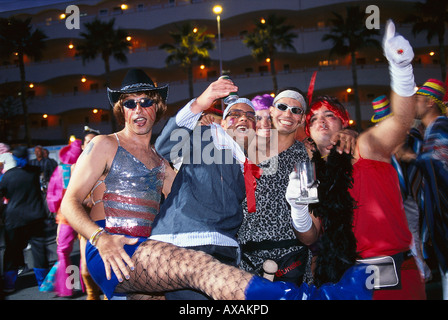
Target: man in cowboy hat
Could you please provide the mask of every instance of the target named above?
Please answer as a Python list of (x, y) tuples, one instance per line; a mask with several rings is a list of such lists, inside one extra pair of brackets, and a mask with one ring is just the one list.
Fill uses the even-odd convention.
[[(138, 247), (151, 234), (151, 224), (158, 211), (162, 194), (168, 195), (174, 173), (167, 162), (158, 155), (151, 145), (151, 137), (154, 124), (159, 120), (166, 109), (168, 85), (157, 87), (142, 69), (133, 69), (127, 73), (119, 90), (107, 89), (108, 98), (113, 107), (114, 113), (119, 123), (125, 125), (121, 131), (108, 135), (99, 135), (93, 138), (81, 155), (77, 162), (61, 205), (61, 211), (73, 228), (89, 241), (86, 250), (87, 264), (92, 277), (108, 298), (112, 298), (116, 287), (123, 279), (129, 277), (129, 271), (125, 266), (133, 267), (131, 256)], [(90, 193), (93, 204), (89, 215), (83, 206), (83, 202)]]
[(448, 119), (445, 115), (446, 110), (446, 106), (443, 102), (443, 98), (446, 93), (446, 86), (442, 81), (435, 79), (429, 79), (420, 87), (416, 93), (417, 105), (417, 119), (420, 119), (425, 129), (422, 149), (417, 159), (417, 164), (422, 171), (424, 182), (424, 188), (423, 192), (425, 197), (424, 216), (426, 220), (434, 249), (441, 273), (442, 279), (443, 299), (448, 301), (448, 202), (446, 196), (446, 190), (448, 190)]
[[(94, 279), (108, 296), (113, 295), (116, 287), (118, 292), (137, 292), (141, 294), (186, 288), (195, 288), (216, 299), (231, 299), (256, 298), (259, 289), (268, 294), (271, 299), (282, 298), (286, 295), (302, 298), (304, 290), (296, 290), (282, 283), (273, 284), (268, 280), (261, 289), (256, 281), (252, 286), (254, 275), (220, 262), (204, 252), (181, 248), (165, 242), (143, 239), (135, 239), (106, 233), (96, 226), (81, 207), (81, 202), (97, 179), (109, 173), (105, 178), (107, 187), (109, 175), (117, 170), (110, 162), (113, 154), (123, 152), (117, 149), (117, 144), (113, 139), (103, 148), (94, 146), (83, 153), (78, 163), (62, 204), (62, 210), (69, 218), (69, 222), (84, 236), (90, 239), (91, 249), (87, 248), (87, 259), (90, 271), (100, 268), (108, 275)], [(251, 132), (250, 126), (247, 122), (254, 112), (247, 99), (242, 99), (229, 106), (224, 113), (224, 126), (235, 128), (234, 135), (226, 137), (217, 125), (213, 125), (213, 144), (220, 152), (221, 160), (233, 159), (229, 163), (215, 166), (218, 172), (228, 166), (227, 172), (233, 171), (234, 175), (218, 174), (218, 182), (223, 188), (214, 188), (218, 192), (214, 199), (204, 199), (210, 209), (217, 204), (226, 205), (227, 193), (232, 192), (237, 179), (241, 191), (243, 158), (234, 144), (233, 136), (243, 143)], [(237, 89), (229, 80), (221, 79), (212, 83), (201, 96), (190, 103), (167, 125), (177, 126), (181, 125), (188, 130), (189, 125), (195, 127), (203, 110), (207, 109), (213, 101), (226, 96)], [(201, 200), (205, 190), (213, 186), (214, 180), (209, 180), (209, 184), (197, 185), (192, 190)], [(134, 166), (129, 160), (122, 166), (118, 160), (116, 164), (123, 172), (124, 177), (131, 173), (128, 166)], [(330, 291), (337, 293), (350, 290), (345, 283), (335, 289), (331, 286)], [(244, 173), (253, 167), (244, 161)], [(91, 143), (99, 144), (104, 140), (97, 137)], [(141, 187), (137, 179), (133, 179), (131, 184), (137, 184), (137, 188)], [(91, 160), (92, 154), (96, 155), (98, 164)], [(109, 201), (109, 194), (103, 197), (103, 203)], [(144, 241), (138, 248), (134, 248), (136, 243)], [(200, 207), (195, 210), (204, 217)], [(105, 168), (105, 174), (95, 172)], [(93, 191), (93, 201), (99, 196)], [(174, 195), (171, 199), (184, 200)], [(125, 119), (130, 118), (125, 109)], [(95, 179), (88, 178), (92, 174), (96, 175)], [(100, 250), (101, 255), (91, 253)], [(327, 290), (322, 296), (329, 297)], [(65, 213), (69, 210), (77, 211), (74, 213)], [(135, 207), (130, 203), (126, 203), (130, 208)], [(97, 170), (92, 170), (89, 166), (95, 166)], [(254, 280), (264, 282), (260, 277)], [(212, 236), (220, 236), (212, 231)], [(78, 185), (84, 182), (89, 186)], [(128, 257), (135, 251), (132, 259)], [(110, 268), (114, 269), (112, 278)], [(319, 290), (311, 289), (313, 294)], [(252, 123), (252, 132), (256, 126)], [(131, 223), (138, 223), (138, 221), (127, 221)], [(93, 219), (98, 218), (95, 212)], [(230, 158), (224, 157), (229, 154), (230, 150)], [(163, 204), (169, 203), (168, 198)], [(143, 166), (141, 162), (135, 165)], [(129, 281), (124, 281), (123, 276)], [(176, 178), (183, 176), (179, 174)]]

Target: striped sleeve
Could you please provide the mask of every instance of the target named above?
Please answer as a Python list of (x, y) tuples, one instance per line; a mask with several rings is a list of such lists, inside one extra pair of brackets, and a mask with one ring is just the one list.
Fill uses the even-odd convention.
[(193, 99), (179, 111), (176, 116), (176, 124), (180, 127), (184, 127), (188, 129), (193, 130), (194, 129), (202, 114), (202, 112), (197, 114), (196, 114), (191, 111), (191, 107), (192, 103), (197, 99)]

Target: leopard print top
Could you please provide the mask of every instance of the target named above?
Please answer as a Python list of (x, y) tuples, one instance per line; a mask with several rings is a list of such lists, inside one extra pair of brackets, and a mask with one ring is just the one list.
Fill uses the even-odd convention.
[[(259, 242), (265, 240), (276, 240), (274, 241), (297, 239), (292, 228), (290, 214), (290, 207), (286, 200), (285, 195), (289, 180), (289, 174), (294, 170), (294, 164), (298, 161), (308, 159), (308, 155), (304, 146), (301, 142), (296, 141), (291, 147), (277, 155), (259, 164), (259, 167), (263, 169), (263, 174), (257, 181), (257, 185), (255, 193), (256, 201), (256, 212), (248, 214), (247, 203), (245, 199), (243, 203), (244, 218), (238, 233), (238, 240), (242, 247), (250, 241)], [(266, 250), (258, 250), (249, 252), (242, 250), (243, 258), (239, 267), (244, 270), (261, 275), (263, 272), (262, 267), (263, 263), (267, 258), (275, 261), (281, 257), (299, 248), (297, 245), (289, 248), (277, 248)], [(249, 259), (250, 263), (246, 263), (245, 259)]]

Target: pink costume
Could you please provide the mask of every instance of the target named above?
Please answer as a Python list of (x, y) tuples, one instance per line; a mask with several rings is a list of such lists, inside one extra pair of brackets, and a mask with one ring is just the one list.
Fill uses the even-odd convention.
[(56, 274), (54, 289), (58, 296), (71, 296), (73, 293), (73, 286), (68, 279), (69, 275), (66, 271), (67, 267), (71, 264), (70, 255), (73, 249), (73, 245), (78, 235), (62, 215), (60, 209), (60, 205), (64, 194), (69, 182), (71, 170), (71, 166), (75, 163), (82, 151), (80, 139), (75, 141), (60, 150), (59, 157), (63, 164), (58, 166), (53, 173), (48, 186), (47, 195), (47, 202), (49, 210), (56, 213), (56, 220), (58, 224), (57, 249), (58, 261), (59, 263)]

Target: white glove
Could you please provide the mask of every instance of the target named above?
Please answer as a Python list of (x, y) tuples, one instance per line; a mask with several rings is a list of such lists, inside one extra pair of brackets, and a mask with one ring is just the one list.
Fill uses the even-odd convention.
[(402, 36), (395, 33), (395, 26), (392, 20), (388, 20), (386, 24), (385, 34), (383, 40), (383, 51), (389, 63), (389, 69), (391, 80), (391, 87), (394, 92), (401, 96), (406, 97), (412, 96), (415, 92), (415, 84), (412, 65), (411, 63), (414, 57), (414, 52), (409, 42)]
[(308, 209), (308, 205), (304, 205), (296, 204), (295, 199), (300, 188), (300, 182), (297, 174), (294, 170), (289, 176), (289, 181), (285, 196), (287, 201), (291, 207), (291, 212), (292, 224), (295, 229), (299, 232), (306, 232), (311, 228), (313, 223)]

